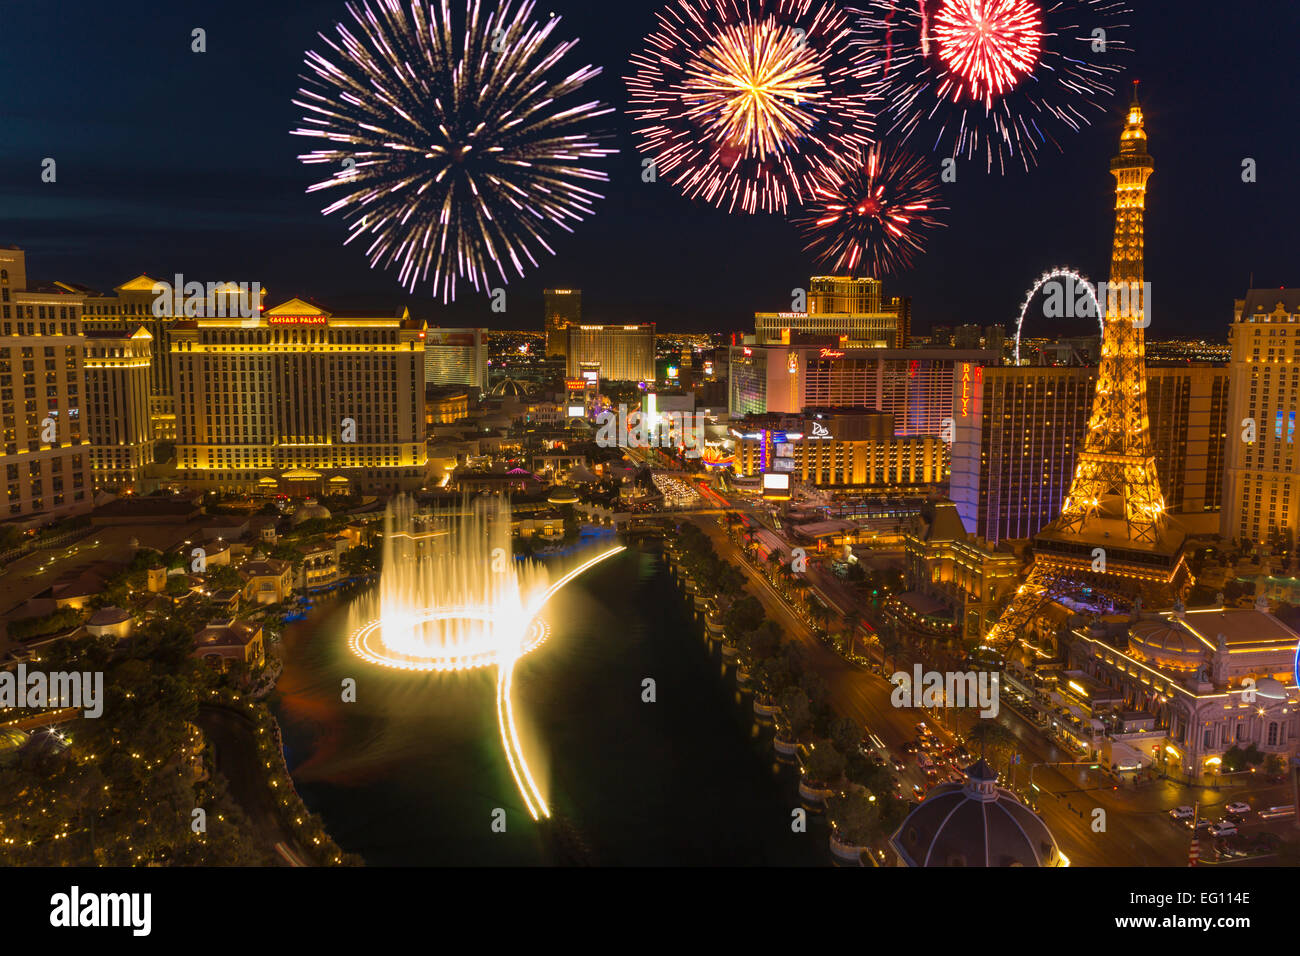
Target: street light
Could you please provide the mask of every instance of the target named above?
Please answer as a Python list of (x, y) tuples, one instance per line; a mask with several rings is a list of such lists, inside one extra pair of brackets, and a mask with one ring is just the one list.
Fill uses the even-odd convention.
[[(1034, 784), (1033, 778), (1036, 770), (1039, 766), (1052, 766), (1056, 767), (1073, 766), (1087, 766), (1091, 769), (1099, 769), (1099, 764), (1088, 761), (1060, 762), (1053, 762), (1049, 761), (1036, 763), (1031, 765), (1029, 785), (1032, 792), (1035, 794), (1042, 791)], [(1037, 809), (1037, 798), (1033, 797), (1032, 809)]]

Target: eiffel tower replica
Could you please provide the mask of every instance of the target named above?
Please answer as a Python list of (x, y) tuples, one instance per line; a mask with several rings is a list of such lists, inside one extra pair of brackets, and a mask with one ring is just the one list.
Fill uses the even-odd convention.
[(1026, 579), (986, 640), (999, 651), (1026, 637), (1030, 624), (1055, 601), (1078, 602), (1075, 607), (1112, 608), (1168, 607), (1183, 596), (1190, 578), (1183, 554), (1185, 531), (1167, 515), (1150, 440), (1145, 359), (1144, 217), (1146, 184), (1153, 170), (1136, 83), (1118, 155), (1110, 164), (1117, 181), (1116, 218), (1110, 280), (1103, 306), (1106, 310), (1097, 385), (1086, 439), (1060, 516), (1035, 536), (1033, 561)]

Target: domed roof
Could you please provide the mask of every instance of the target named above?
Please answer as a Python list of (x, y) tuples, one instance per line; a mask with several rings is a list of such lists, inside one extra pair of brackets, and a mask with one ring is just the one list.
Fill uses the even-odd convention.
[(1177, 669), (1198, 669), (1203, 662), (1206, 649), (1198, 637), (1185, 627), (1178, 619), (1159, 618), (1139, 621), (1129, 627), (1129, 648), (1133, 655), (1145, 663)]
[(291, 520), (293, 525), (297, 526), (305, 522), (316, 518), (327, 519), (332, 516), (330, 510), (322, 505), (314, 498), (306, 498), (296, 509)]
[(966, 771), (968, 778), (964, 784), (948, 783), (932, 788), (918, 807), (909, 814), (891, 840), (891, 844), (907, 866), (964, 866), (985, 867), (1008, 866), (1062, 866), (1066, 864), (1047, 825), (1012, 793), (996, 785), (996, 776), (984, 761), (980, 760)]
[(581, 499), (574, 489), (564, 486), (557, 486), (552, 489), (548, 495), (548, 503), (555, 505), (568, 505), (580, 503)]
[(511, 396), (524, 397), (529, 394), (530, 388), (528, 384), (515, 379), (507, 377), (492, 387), (489, 394), (493, 396)]

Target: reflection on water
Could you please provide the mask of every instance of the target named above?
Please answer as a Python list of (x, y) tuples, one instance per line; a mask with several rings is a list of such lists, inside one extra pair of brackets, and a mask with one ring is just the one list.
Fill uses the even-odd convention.
[[(514, 696), (526, 753), (557, 819), (539, 826), (528, 817), (502, 753), (496, 725), (493, 670), (417, 673), (391, 671), (362, 662), (346, 651), (347, 601), (342, 600), (286, 633), (286, 664), (276, 701), (296, 785), (310, 809), (321, 814), (338, 843), (373, 864), (419, 865), (638, 864), (827, 864), (826, 836), (818, 823), (807, 834), (790, 833), (790, 811), (798, 805), (789, 769), (773, 776), (770, 732), (754, 733), (746, 696), (737, 706), (730, 681), (720, 678), (695, 621), (659, 561), (650, 555), (629, 551), (591, 570), (559, 593), (546, 608), (552, 638), (516, 668)], [(356, 678), (357, 702), (341, 703), (341, 681)], [(642, 703), (644, 679), (655, 680), (657, 702)], [(506, 833), (493, 832), (493, 814), (505, 810)]]

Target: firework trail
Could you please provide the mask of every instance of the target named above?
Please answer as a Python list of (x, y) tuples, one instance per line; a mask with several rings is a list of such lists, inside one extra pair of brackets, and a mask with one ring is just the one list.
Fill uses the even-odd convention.
[(923, 251), (927, 232), (942, 225), (935, 214), (947, 210), (940, 202), (939, 184), (930, 163), (916, 156), (879, 145), (868, 152), (859, 166), (818, 186), (802, 217), (794, 220), (808, 242), (804, 249), (837, 274), (878, 278), (910, 266), (916, 255)]
[(946, 156), (971, 159), (983, 153), (987, 169), (1003, 172), (1016, 160), (1026, 169), (1036, 164), (1039, 149), (1048, 143), (1061, 150), (1061, 138), (1088, 125), (1093, 112), (1104, 113), (1126, 52), (1128, 0), (853, 0), (860, 6), (850, 11), (860, 42), (882, 66), (885, 102), (878, 117), (885, 133), (903, 140), (915, 137)]
[(411, 291), (427, 281), (445, 303), (455, 298), (458, 277), (479, 289), (488, 288), (494, 274), (504, 282), (538, 264), (539, 253), (555, 254), (548, 237), (594, 213), (594, 183), (608, 181), (608, 175), (586, 164), (614, 154), (603, 136), (586, 131), (590, 121), (613, 111), (602, 103), (574, 95), (601, 71), (589, 65), (574, 69), (559, 64), (578, 42), (553, 40), (559, 17), (539, 23), (532, 18), (534, 3), (505, 1), (489, 11), (480, 0), (466, 0), (463, 13), (454, 14), (449, 0), (362, 0), (346, 4), (353, 22), (337, 24), (335, 39), (318, 33), (326, 51), (306, 53), (307, 73), (294, 103), (307, 113), (292, 134), (322, 140), (325, 145), (298, 158), (305, 164), (331, 166), (332, 173), (307, 191), (335, 190), (343, 193), (322, 212), (342, 212), (348, 221), (348, 242), (363, 240), (371, 267), (397, 268), (399, 281)]
[(848, 17), (836, 7), (813, 0), (678, 0), (657, 14), (658, 25), (646, 42), (646, 51), (632, 56), (633, 74), (624, 78), (641, 153), (653, 161), (655, 171), (691, 197), (729, 210), (783, 212), (806, 199), (818, 178), (824, 178), (871, 146), (873, 111), (877, 102), (876, 67), (869, 53), (854, 41)]

